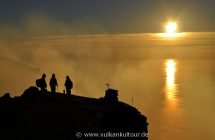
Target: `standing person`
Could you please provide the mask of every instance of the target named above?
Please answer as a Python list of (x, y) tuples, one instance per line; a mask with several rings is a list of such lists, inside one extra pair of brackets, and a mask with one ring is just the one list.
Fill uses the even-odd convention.
[(66, 80), (64, 85), (66, 88), (66, 93), (69, 95), (71, 95), (71, 90), (73, 87), (73, 82), (71, 81), (69, 76), (66, 76)]
[(51, 93), (55, 93), (56, 92), (56, 88), (58, 85), (57, 80), (54, 73), (53, 75), (52, 73), (52, 76), (49, 83), (51, 89)]
[(48, 91), (47, 90), (46, 87), (47, 89), (46, 78), (45, 80), (46, 76), (44, 73), (41, 78), (36, 80), (36, 86), (40, 88), (42, 92)]

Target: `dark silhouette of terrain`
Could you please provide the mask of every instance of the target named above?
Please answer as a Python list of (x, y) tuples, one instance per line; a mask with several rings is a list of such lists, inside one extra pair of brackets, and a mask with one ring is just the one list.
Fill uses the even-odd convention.
[[(19, 97), (12, 98), (9, 93), (5, 94), (4, 96), (0, 97), (0, 118), (1, 122), (0, 127), (0, 139), (4, 140), (9, 139), (26, 140), (57, 139), (61, 140), (70, 139), (77, 139), (76, 134), (78, 132), (84, 133), (85, 132), (95, 133), (104, 132), (120, 132), (147, 133), (147, 118), (141, 114), (138, 110), (122, 102), (119, 102), (117, 96), (118, 94), (116, 90), (108, 89), (104, 98), (97, 99), (77, 96), (73, 95), (68, 95), (60, 93), (52, 93), (48, 92), (44, 93), (40, 91), (35, 87), (30, 87)], [(147, 140), (147, 137), (143, 137), (142, 139)], [(109, 97), (108, 92), (111, 92)], [(83, 134), (81, 138), (84, 138)], [(132, 139), (138, 139), (137, 137)]]

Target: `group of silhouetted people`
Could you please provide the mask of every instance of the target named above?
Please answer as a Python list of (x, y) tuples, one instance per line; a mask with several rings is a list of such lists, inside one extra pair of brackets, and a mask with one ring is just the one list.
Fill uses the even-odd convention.
[[(42, 92), (43, 92), (47, 91), (46, 76), (44, 73), (41, 78), (36, 80), (36, 86), (40, 88)], [(49, 83), (51, 89), (51, 93), (55, 93), (58, 86), (58, 84), (55, 74), (52, 74), (52, 76)], [(70, 78), (69, 76), (66, 76), (65, 84), (64, 84), (66, 91), (67, 94), (70, 95), (71, 95), (71, 90), (73, 87), (73, 83)]]

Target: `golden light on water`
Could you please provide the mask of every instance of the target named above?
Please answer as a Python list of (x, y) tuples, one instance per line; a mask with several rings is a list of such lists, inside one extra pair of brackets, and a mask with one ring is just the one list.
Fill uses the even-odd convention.
[(183, 37), (186, 37), (187, 35), (187, 33), (181, 32), (183, 33), (179, 32), (181, 33), (157, 33), (157, 36), (163, 38), (165, 40), (172, 40), (179, 39)]
[(166, 85), (165, 89), (166, 93), (166, 97), (170, 100), (174, 100), (175, 99), (175, 95), (177, 91), (177, 88), (175, 80), (176, 74), (177, 68), (176, 70), (176, 65), (177, 65), (176, 61), (172, 59), (167, 59), (169, 60), (166, 60), (165, 64), (166, 80)]

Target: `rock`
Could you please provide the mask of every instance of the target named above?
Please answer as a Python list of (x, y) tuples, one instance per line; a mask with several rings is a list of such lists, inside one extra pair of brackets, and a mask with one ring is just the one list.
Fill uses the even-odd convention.
[[(83, 135), (85, 132), (94, 133), (106, 133), (110, 132), (115, 133), (123, 132), (138, 133), (148, 133), (148, 127), (147, 118), (143, 115), (135, 108), (129, 105), (119, 101), (116, 95), (117, 92), (113, 90), (108, 90), (105, 96), (105, 100), (101, 100), (92, 98), (77, 96), (73, 95), (71, 96), (67, 96), (61, 93), (57, 93), (53, 94), (49, 93), (40, 93), (38, 89), (34, 87), (29, 87), (18, 99), (11, 98), (11, 102), (13, 102), (9, 109), (5, 106), (1, 106), (0, 111), (1, 112), (0, 119), (4, 120), (0, 126), (2, 135), (1, 133), (0, 139), (29, 139), (33, 140), (44, 139), (73, 139), (77, 138), (75, 134), (79, 132)], [(3, 100), (7, 99), (11, 96), (5, 95)], [(114, 102), (105, 102), (108, 100), (112, 100), (113, 98)], [(145, 137), (141, 139), (147, 140), (149, 138)]]

